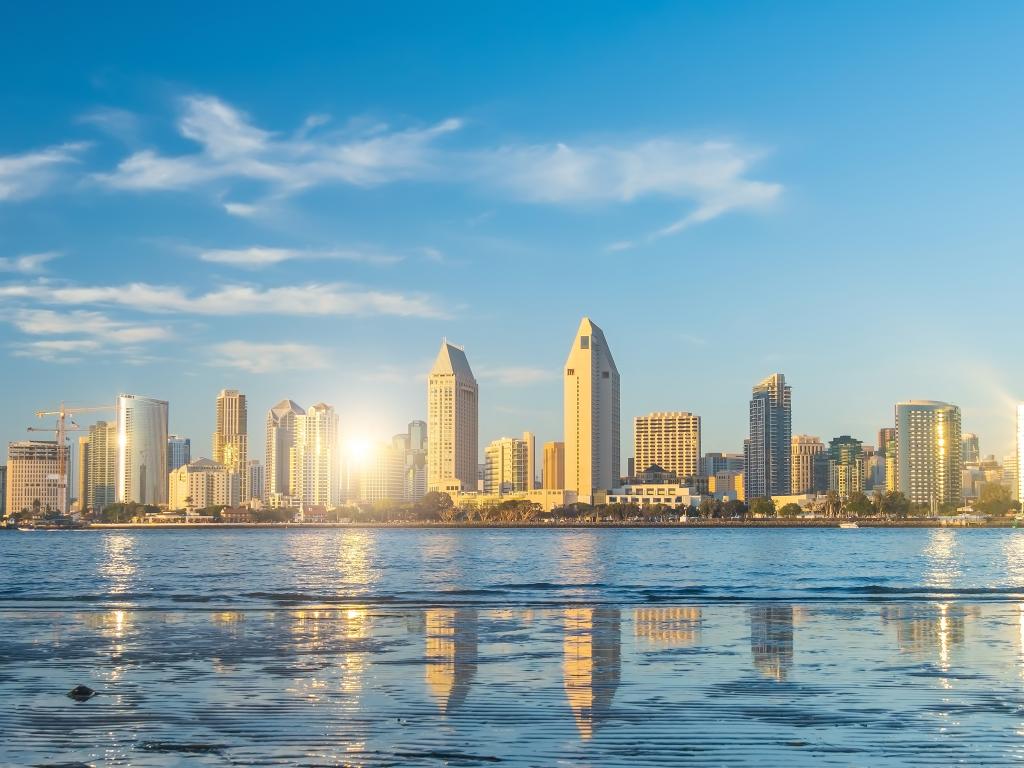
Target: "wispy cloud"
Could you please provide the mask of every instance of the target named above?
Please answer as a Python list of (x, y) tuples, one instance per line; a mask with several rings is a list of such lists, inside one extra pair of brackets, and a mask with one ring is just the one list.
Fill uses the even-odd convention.
[[(748, 178), (751, 168), (760, 157), (759, 153), (725, 141), (691, 142), (673, 138), (659, 138), (635, 143), (588, 145), (559, 144), (511, 147), (479, 156), (479, 169), (486, 181), (528, 202), (558, 204), (603, 203), (627, 203), (646, 197), (687, 200), (694, 206), (689, 213), (647, 236), (648, 240), (667, 236), (735, 210), (765, 207), (782, 194), (782, 185)], [(636, 242), (624, 240), (610, 244), (609, 250), (624, 250), (635, 246)]]
[(212, 249), (199, 251), (199, 258), (203, 261), (248, 268), (260, 268), (296, 260), (339, 260), (380, 265), (391, 264), (401, 260), (400, 256), (368, 250), (342, 249), (320, 250), (280, 248), (254, 246), (240, 249)]
[(61, 167), (78, 161), (82, 152), (88, 147), (88, 143), (68, 143), (26, 153), (13, 155), (0, 155), (0, 201), (10, 201), (35, 197), (46, 191), (59, 176), (59, 172)]
[(295, 343), (259, 343), (244, 341), (229, 341), (214, 345), (211, 350), (210, 365), (238, 369), (254, 373), (278, 372), (284, 370), (314, 370), (328, 367), (324, 348)]
[(94, 352), (102, 346), (98, 341), (86, 339), (62, 339), (60, 340), (47, 340), (12, 344), (12, 354), (18, 357), (31, 358), (46, 362), (67, 364), (81, 362), (81, 354), (88, 352)]
[(496, 367), (478, 366), (475, 371), (477, 378), (507, 386), (525, 386), (555, 379), (558, 375), (557, 371), (541, 368), (524, 366)]
[(36, 274), (43, 271), (46, 263), (61, 256), (59, 252), (52, 251), (28, 254), (24, 254), (14, 257), (0, 257), (0, 272), (13, 272), (23, 274)]
[(89, 306), (93, 305), (125, 307), (144, 312), (221, 316), (268, 315), (301, 316), (366, 316), (385, 315), (405, 317), (444, 318), (447, 313), (428, 296), (370, 289), (344, 283), (309, 284), (266, 288), (249, 285), (229, 285), (204, 293), (191, 292), (179, 286), (139, 283), (105, 286), (83, 286), (40, 280), (33, 283), (0, 285), (0, 300), (31, 300), (46, 305)]
[(127, 110), (110, 107), (99, 107), (78, 116), (75, 122), (92, 126), (126, 144), (135, 144), (139, 142), (141, 122), (138, 115)]
[[(198, 145), (196, 152), (171, 157), (152, 150), (139, 151), (122, 160), (113, 172), (95, 175), (96, 180), (115, 189), (142, 190), (181, 190), (220, 180), (245, 180), (265, 183), (273, 195), (286, 195), (327, 181), (368, 187), (419, 176), (432, 166), (431, 149), (437, 139), (462, 127), (458, 118), (450, 118), (428, 127), (396, 130), (381, 124), (355, 132), (310, 133), (322, 121), (306, 122), (303, 129), (289, 138), (254, 126), (247, 115), (214, 96), (198, 95), (184, 98), (177, 126), (180, 134)], [(229, 212), (245, 216), (253, 210), (250, 204), (233, 202), (227, 204)]]
[(16, 311), (13, 321), (15, 326), (24, 333), (31, 335), (77, 335), (93, 337), (98, 341), (105, 341), (120, 344), (135, 344), (168, 339), (171, 335), (170, 330), (164, 326), (132, 324), (114, 320), (102, 313), (89, 311), (73, 311), (69, 313), (63, 313), (42, 309), (24, 309)]

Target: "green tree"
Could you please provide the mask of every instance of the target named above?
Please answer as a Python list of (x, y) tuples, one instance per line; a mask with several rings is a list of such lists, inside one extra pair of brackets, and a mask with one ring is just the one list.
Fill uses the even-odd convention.
[(710, 496), (703, 497), (698, 507), (698, 516), (703, 519), (717, 518), (722, 516), (723, 504), (720, 500)]
[(791, 518), (800, 516), (803, 511), (801, 507), (794, 502), (789, 502), (782, 507), (778, 512), (779, 517), (787, 517)]
[(776, 514), (776, 510), (774, 500), (768, 497), (757, 497), (751, 500), (749, 507), (750, 514), (755, 517), (773, 518)]
[(845, 510), (847, 515), (859, 518), (868, 516), (873, 512), (873, 507), (870, 501), (863, 492), (855, 492), (847, 498), (845, 505)]
[(743, 502), (737, 499), (733, 499), (724, 503), (721, 509), (721, 516), (728, 519), (742, 518), (746, 517), (749, 511), (747, 505)]
[(880, 505), (881, 514), (887, 517), (899, 519), (906, 518), (910, 511), (910, 503), (902, 493), (898, 491), (887, 491), (882, 497)]
[(981, 488), (979, 498), (973, 503), (973, 509), (981, 514), (993, 516), (1006, 516), (1020, 510), (1020, 503), (1012, 499), (1012, 494), (1008, 487), (998, 483), (985, 483)]

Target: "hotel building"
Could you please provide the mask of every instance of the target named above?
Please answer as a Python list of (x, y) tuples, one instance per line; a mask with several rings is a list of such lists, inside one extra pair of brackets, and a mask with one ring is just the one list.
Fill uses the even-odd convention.
[(621, 471), (620, 452), (620, 377), (603, 331), (588, 318), (583, 317), (573, 342), (564, 368), (564, 409), (565, 489), (576, 492), (580, 501), (589, 503), (593, 501), (595, 491), (611, 489), (619, 484)]
[(642, 472), (655, 464), (681, 478), (692, 478), (698, 474), (701, 442), (701, 417), (688, 412), (655, 412), (647, 415), (634, 418), (634, 458), (636, 471)]
[(166, 401), (120, 393), (116, 402), (117, 461), (116, 493), (118, 502), (152, 505), (166, 504), (168, 484), (167, 471), (168, 423), (168, 405)]
[(761, 381), (754, 389), (749, 406), (749, 438), (744, 444), (745, 462), (745, 494), (748, 501), (755, 498), (791, 494), (791, 420), (792, 416), (791, 397), (791, 387), (786, 384), (784, 374), (776, 373)]
[(248, 501), (250, 496), (247, 467), (248, 457), (247, 432), (247, 401), (245, 395), (234, 389), (224, 389), (219, 393), (216, 400), (215, 417), (215, 431), (212, 439), (213, 461), (222, 465), (239, 476), (242, 484), (241, 497), (243, 501)]
[(464, 491), (477, 489), (478, 459), (478, 430), (479, 388), (463, 349), (444, 340), (428, 377), (427, 397), (428, 403), (428, 424), (427, 459), (428, 489), (432, 491), (454, 486), (456, 480)]
[[(48, 511), (67, 512), (67, 486), (59, 476), (58, 448), (55, 441), (29, 441), (9, 442), (6, 482), (5, 507), (9, 516), (23, 511), (34, 511), (37, 506), (40, 513)], [(65, 445), (64, 450), (66, 463), (68, 450)]]

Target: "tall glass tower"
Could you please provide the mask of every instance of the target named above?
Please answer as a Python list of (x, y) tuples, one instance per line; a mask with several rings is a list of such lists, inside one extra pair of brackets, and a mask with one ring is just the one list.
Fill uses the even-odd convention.
[(776, 373), (766, 378), (754, 387), (749, 407), (749, 438), (744, 444), (745, 458), (744, 482), (746, 499), (791, 494), (792, 409), (791, 404), (791, 387), (786, 384), (784, 374)]
[(167, 462), (169, 402), (127, 394), (120, 394), (117, 399), (116, 410), (117, 440), (117, 499), (124, 503), (133, 502), (153, 505), (166, 504), (168, 488)]

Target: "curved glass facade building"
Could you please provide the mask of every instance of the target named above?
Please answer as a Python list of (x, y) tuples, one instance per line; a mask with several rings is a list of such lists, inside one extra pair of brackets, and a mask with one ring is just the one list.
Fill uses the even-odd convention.
[(117, 399), (116, 410), (117, 440), (117, 500), (124, 503), (133, 502), (143, 504), (159, 505), (167, 503), (168, 481), (167, 458), (168, 442), (168, 402), (122, 393)]

